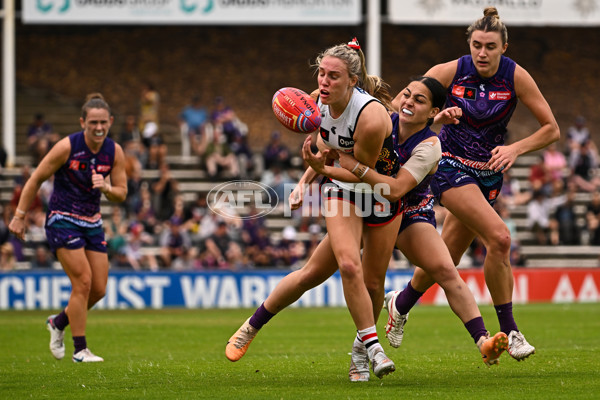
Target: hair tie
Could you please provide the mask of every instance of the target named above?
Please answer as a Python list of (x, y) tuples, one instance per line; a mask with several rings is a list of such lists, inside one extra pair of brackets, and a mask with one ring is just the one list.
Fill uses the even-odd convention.
[(360, 50), (361, 47), (360, 46), (356, 37), (354, 37), (349, 43), (348, 41), (348, 46), (353, 49), (356, 50)]

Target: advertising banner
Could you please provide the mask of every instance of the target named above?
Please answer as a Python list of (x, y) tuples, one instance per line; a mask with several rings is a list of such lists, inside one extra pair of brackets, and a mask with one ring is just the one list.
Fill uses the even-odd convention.
[(356, 0), (23, 0), (23, 23), (48, 24), (199, 24), (274, 25), (316, 25), (320, 24), (335, 25), (355, 25), (361, 23), (361, 0)]
[[(110, 271), (105, 298), (95, 306), (101, 309), (131, 309), (180, 307), (185, 308), (251, 308), (258, 307), (288, 271), (269, 270), (236, 272), (225, 271), (205, 272), (162, 272), (158, 273), (144, 272)], [(514, 303), (544, 302), (561, 303), (600, 301), (600, 269), (514, 269), (515, 280), (514, 291)], [(25, 271), (0, 274), (0, 310), (61, 309), (67, 304), (70, 292), (70, 281), (62, 271), (43, 272)], [(345, 306), (341, 278), (337, 273), (321, 285), (307, 292), (292, 306), (299, 307)], [(461, 275), (473, 293), (478, 304), (491, 304), (491, 298), (486, 286), (482, 270), (459, 270)], [(386, 291), (404, 288), (412, 276), (412, 270), (388, 271), (385, 285)], [(423, 297), (421, 304), (448, 304), (443, 291), (435, 284)]]
[(483, 16), (484, 7), (491, 6), (496, 7), (502, 20), (509, 26), (595, 26), (600, 25), (600, 0), (460, 0), (388, 0), (389, 22), (397, 24), (452, 25), (460, 25), (466, 27)]

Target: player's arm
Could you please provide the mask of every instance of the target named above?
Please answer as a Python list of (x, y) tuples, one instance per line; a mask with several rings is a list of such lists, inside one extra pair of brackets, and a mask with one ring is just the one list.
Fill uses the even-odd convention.
[(345, 169), (351, 171), (363, 182), (367, 183), (376, 188), (377, 185), (385, 185), (390, 189), (381, 191), (382, 196), (391, 201), (397, 201), (414, 188), (428, 175), (435, 173), (441, 156), (441, 146), (437, 137), (432, 137), (423, 141), (415, 147), (410, 157), (395, 177), (383, 175), (365, 166), (348, 154), (338, 153), (340, 165)]
[(25, 230), (25, 223), (24, 219), (27, 211), (31, 205), (37, 194), (42, 183), (48, 179), (63, 165), (67, 162), (71, 149), (70, 139), (66, 137), (53, 146), (47, 155), (42, 160), (25, 184), (21, 193), (15, 214), (9, 225), (9, 230), (23, 241)]
[(456, 73), (458, 65), (458, 59), (444, 63), (438, 64), (429, 69), (424, 75), (437, 79), (445, 88), (448, 88), (452, 82)]
[(502, 169), (506, 170), (512, 166), (518, 156), (541, 149), (556, 141), (560, 138), (560, 130), (550, 107), (534, 80), (526, 70), (517, 65), (515, 71), (514, 79), (516, 94), (521, 101), (530, 111), (540, 124), (540, 128), (529, 136), (510, 145), (497, 147), (492, 150), (492, 156), (487, 166), (493, 170), (498, 171)]
[(110, 175), (110, 183), (103, 179), (102, 180), (102, 187), (99, 188), (109, 201), (114, 202), (122, 202), (126, 199), (127, 193), (127, 178), (125, 168), (125, 160), (124, 153), (121, 146), (115, 142), (115, 156), (113, 166)]

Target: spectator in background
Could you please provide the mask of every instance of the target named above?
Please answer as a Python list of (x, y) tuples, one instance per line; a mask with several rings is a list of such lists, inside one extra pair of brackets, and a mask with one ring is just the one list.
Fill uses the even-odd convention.
[(143, 225), (138, 222), (134, 222), (130, 227), (127, 237), (127, 243), (125, 247), (125, 253), (128, 263), (134, 270), (139, 271), (144, 269), (148, 269), (153, 272), (157, 272), (159, 269), (157, 260), (155, 256), (152, 252), (144, 252), (143, 249), (146, 246), (152, 246), (154, 242), (153, 236), (144, 231)]
[(543, 152), (544, 164), (545, 169), (549, 179), (552, 181), (560, 180), (558, 181), (564, 181), (566, 177), (565, 171), (568, 167), (567, 160), (563, 153), (559, 151), (556, 142), (554, 142), (547, 147)]
[(591, 140), (590, 134), (585, 117), (580, 115), (576, 117), (574, 121), (574, 125), (570, 126), (567, 131), (567, 136), (565, 154), (570, 155), (573, 151), (577, 150), (585, 143)]
[[(274, 207), (277, 201), (278, 203), (278, 207), (283, 208), (284, 206), (284, 202), (293, 187), (291, 185), (297, 183), (289, 177), (287, 171), (281, 163), (273, 163), (270, 168), (265, 170), (262, 175), (261, 183), (265, 185), (269, 186), (275, 196), (271, 196), (271, 203)], [(286, 184), (290, 189), (286, 194)]]
[(53, 265), (55, 260), (50, 251), (47, 245), (43, 244), (38, 244), (35, 248), (34, 256), (31, 262), (31, 268), (36, 269), (49, 269), (53, 268)]
[(208, 113), (205, 107), (202, 105), (201, 98), (198, 94), (193, 94), (190, 104), (184, 107), (179, 116), (179, 120), (182, 139), (182, 155), (190, 155), (192, 148), (197, 148), (199, 143), (205, 139), (205, 125), (208, 121)]
[(142, 142), (142, 135), (139, 129), (139, 126), (136, 115), (130, 114), (125, 117), (119, 136), (120, 143), (125, 151), (126, 155), (135, 156), (143, 166), (147, 164), (148, 156), (145, 145)]
[(576, 191), (572, 186), (568, 192), (562, 203), (557, 205), (550, 221), (550, 241), (552, 245), (577, 245), (581, 244), (581, 237), (579, 228), (577, 222), (577, 215), (575, 209), (575, 205)]
[(179, 183), (172, 175), (169, 167), (167, 163), (163, 163), (160, 167), (160, 171), (158, 179), (157, 178), (151, 186), (153, 195), (153, 204), (155, 208), (157, 217), (161, 222), (166, 220), (174, 213), (174, 203), (176, 195), (179, 193)]
[(226, 178), (236, 178), (240, 176), (238, 159), (232, 151), (230, 146), (224, 133), (220, 127), (215, 127), (211, 141), (207, 146), (205, 154), (205, 162), (209, 179), (217, 181), (219, 169), (223, 170)]
[(239, 119), (231, 107), (226, 104), (224, 98), (219, 96), (214, 99), (214, 107), (211, 114), (211, 120), (214, 126), (215, 130), (219, 129), (225, 136), (227, 143), (233, 143), (236, 136), (241, 136), (242, 134), (241, 129), (247, 129), (243, 123)]
[(273, 266), (274, 254), (274, 246), (271, 239), (271, 235), (267, 227), (263, 225), (264, 226), (259, 226), (255, 236), (252, 241), (245, 249), (246, 253), (249, 257), (251, 264), (257, 267), (269, 267)]
[(581, 145), (578, 149), (572, 151), (569, 157), (569, 166), (572, 172), (571, 177), (571, 182), (577, 186), (578, 188), (587, 192), (593, 192), (600, 187), (600, 178), (597, 173), (598, 165), (598, 155), (592, 142), (588, 140)]
[(539, 156), (535, 164), (531, 165), (528, 178), (530, 183), (531, 191), (533, 193), (538, 191), (542, 191), (547, 195), (551, 192), (551, 180), (548, 173), (546, 169), (545, 161), (543, 156)]
[(281, 135), (279, 131), (273, 131), (271, 134), (270, 139), (265, 148), (263, 153), (264, 167), (266, 170), (270, 169), (273, 165), (277, 164), (281, 166), (286, 169), (290, 166), (289, 164), (291, 156), (289, 149), (281, 141)]
[(308, 260), (311, 256), (323, 238), (322, 228), (320, 224), (314, 223), (309, 225), (308, 229), (309, 237), (305, 243), (305, 247), (306, 251), (305, 259)]
[(546, 245), (548, 242), (549, 227), (550, 221), (551, 208), (552, 204), (547, 195), (541, 190), (537, 190), (533, 192), (533, 197), (527, 207), (527, 224), (529, 229), (534, 233), (536, 244), (541, 245)]
[(253, 152), (247, 142), (247, 135), (244, 134), (236, 136), (230, 144), (230, 148), (234, 155), (236, 156), (239, 170), (240, 178), (243, 179), (249, 179), (251, 172), (255, 177), (259, 177), (262, 173), (263, 169), (263, 163), (262, 156)]
[(144, 147), (144, 153), (147, 153), (147, 158), (146, 167), (149, 169), (156, 169), (166, 161), (167, 147), (163, 141), (159, 131), (158, 125), (154, 122), (148, 122), (145, 127), (142, 133), (143, 138), (142, 140)]
[(155, 207), (153, 201), (153, 197), (149, 182), (143, 181), (140, 186), (139, 200), (133, 203), (136, 220), (140, 222), (144, 225), (146, 231), (152, 233), (153, 231), (148, 229), (148, 225), (150, 224), (154, 225), (157, 221)]
[(239, 267), (243, 258), (240, 245), (234, 241), (228, 231), (228, 226), (226, 222), (220, 221), (215, 232), (210, 237), (206, 239), (205, 244), (206, 251), (208, 258), (216, 261), (216, 265), (212, 265), (220, 268)]
[(140, 131), (144, 132), (147, 124), (152, 123), (156, 124), (156, 129), (158, 132), (159, 124), (159, 118), (160, 96), (152, 83), (146, 82), (142, 87), (140, 96), (139, 127)]
[(182, 225), (183, 221), (176, 217), (169, 220), (166, 224), (167, 228), (163, 230), (159, 241), (160, 247), (160, 257), (163, 267), (175, 270), (181, 270), (189, 268), (189, 251), (191, 247), (191, 241), (187, 232)]
[(515, 206), (526, 204), (531, 198), (531, 192), (522, 190), (521, 185), (518, 179), (513, 176), (510, 169), (505, 171), (503, 177), (503, 184), (501, 190), (501, 197), (498, 197), (505, 203), (506, 207), (511, 208)]
[(274, 266), (282, 268), (291, 268), (298, 269), (302, 265), (298, 265), (304, 258), (306, 254), (306, 250), (303, 242), (297, 240), (297, 231), (293, 226), (287, 225), (282, 232), (282, 238), (274, 247)]
[(37, 166), (43, 157), (47, 154), (50, 149), (60, 138), (58, 134), (54, 132), (51, 124), (46, 121), (43, 114), (39, 113), (34, 115), (34, 119), (27, 129), (27, 141), (34, 165)]
[(120, 266), (125, 263), (126, 259), (125, 257), (126, 237), (128, 228), (128, 224), (123, 215), (123, 209), (117, 205), (113, 205), (111, 211), (111, 216), (107, 223), (104, 225), (105, 229), (105, 238), (107, 242), (107, 247), (109, 258), (113, 265)]

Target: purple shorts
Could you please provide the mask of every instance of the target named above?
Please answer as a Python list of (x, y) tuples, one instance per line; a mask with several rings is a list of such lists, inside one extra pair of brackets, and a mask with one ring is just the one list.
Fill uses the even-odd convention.
[(434, 228), (437, 226), (435, 216), (435, 212), (433, 208), (434, 200), (435, 200), (433, 196), (428, 196), (430, 197), (424, 198), (422, 202), (413, 206), (406, 206), (403, 213), (403, 218), (398, 234), (402, 233), (408, 227), (415, 223), (430, 223)]
[(341, 188), (330, 180), (329, 178), (325, 178), (321, 184), (321, 193), (323, 199), (336, 199), (346, 201), (357, 206), (351, 208), (350, 212), (359, 214), (368, 226), (380, 226), (385, 225), (393, 221), (397, 216), (401, 214), (401, 201), (391, 202), (385, 199), (381, 196), (376, 196), (372, 193), (366, 193), (351, 191)]
[(102, 225), (95, 227), (82, 227), (68, 221), (61, 220), (46, 226), (46, 235), (49, 246), (52, 252), (56, 255), (56, 250), (60, 248), (64, 248), (72, 250), (82, 248), (89, 250), (103, 253), (107, 253), (107, 244), (105, 240), (104, 232)]
[(436, 198), (440, 199), (443, 192), (454, 187), (460, 187), (469, 184), (473, 184), (477, 185), (489, 204), (493, 206), (497, 198), (500, 193), (503, 182), (503, 174), (500, 172), (492, 174), (490, 170), (482, 171), (467, 167), (461, 164), (457, 164), (456, 160), (450, 159), (443, 157), (433, 178), (430, 184), (432, 192)]

